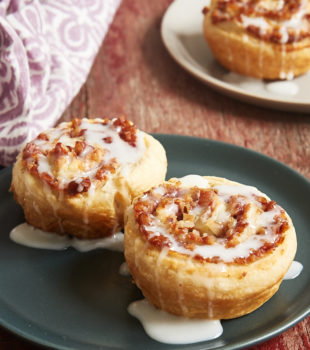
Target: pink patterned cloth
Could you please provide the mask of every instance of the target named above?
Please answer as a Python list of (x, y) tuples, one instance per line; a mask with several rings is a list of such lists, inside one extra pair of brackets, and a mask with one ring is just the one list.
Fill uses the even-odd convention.
[(86, 79), (88, 73), (105, 34), (119, 4), (120, 0), (0, 0), (0, 164), (6, 166), (14, 162), (17, 154), (24, 144), (33, 138), (41, 131), (54, 125)]

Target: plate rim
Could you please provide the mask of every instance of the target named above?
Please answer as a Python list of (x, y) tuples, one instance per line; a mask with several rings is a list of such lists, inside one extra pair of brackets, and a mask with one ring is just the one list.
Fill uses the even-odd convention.
[(157, 136), (162, 137), (181, 138), (185, 138), (194, 140), (198, 141), (204, 141), (208, 142), (213, 143), (219, 146), (232, 148), (241, 151), (249, 152), (248, 153), (266, 160), (273, 162), (298, 176), (307, 182), (310, 187), (310, 180), (305, 176), (290, 166), (283, 162), (261, 152), (256, 150), (239, 145), (215, 139), (201, 137), (197, 136), (185, 135), (165, 133), (149, 133), (155, 137)]
[[(282, 167), (291, 174), (304, 181), (306, 185), (310, 187), (310, 180), (291, 167), (280, 161), (262, 153), (245, 147), (217, 140), (187, 135), (156, 133), (151, 133), (156, 139), (181, 139), (186, 140), (189, 142), (193, 141), (201, 143), (212, 144), (216, 147), (225, 147), (232, 148), (239, 152), (244, 152), (254, 157), (259, 157), (265, 161), (269, 161), (278, 166)], [(281, 322), (280, 326), (274, 326), (268, 331), (256, 336), (249, 337), (244, 340), (236, 342), (232, 345), (228, 344), (218, 347), (220, 349), (232, 350), (233, 349), (240, 349), (258, 344), (276, 336), (297, 324), (310, 314), (310, 304), (309, 307), (301, 311), (288, 322)], [(71, 344), (67, 345), (59, 343), (56, 344), (51, 341), (37, 335), (28, 332), (25, 328), (21, 329), (9, 320), (4, 319), (2, 314), (0, 314), (0, 326), (2, 327), (16, 336), (29, 342), (35, 344), (58, 350), (73, 350), (77, 344), (84, 346), (82, 342), (71, 339)], [(12, 171), (12, 166), (0, 170), (0, 179), (5, 176), (10, 176)], [(107, 345), (102, 345), (102, 349), (115, 349), (118, 347), (111, 347)], [(51, 335), (59, 335), (54, 332), (49, 330), (47, 332)], [(26, 318), (20, 317), (19, 318), (22, 322), (26, 322)], [(39, 325), (35, 325), (38, 329), (45, 330)], [(10, 309), (9, 311), (17, 317), (13, 310)]]
[[(163, 44), (170, 55), (183, 69), (191, 74), (197, 79), (219, 92), (228, 96), (236, 98), (252, 104), (259, 104), (261, 108), (263, 103), (265, 103), (267, 107), (282, 111), (283, 109), (303, 113), (309, 113), (310, 109), (310, 103), (303, 99), (297, 101), (288, 96), (281, 100), (267, 96), (257, 95), (221, 80), (214, 77), (190, 64), (191, 63), (181, 56), (173, 49), (169, 43), (169, 33), (174, 36), (175, 39), (178, 40), (176, 36), (169, 29), (168, 22), (169, 24), (169, 17), (177, 3), (183, 1), (190, 1), (188, 0), (174, 0), (167, 8), (162, 18), (160, 29), (160, 33)], [(190, 54), (184, 45), (181, 46)], [(275, 106), (276, 103), (279, 106)], [(310, 82), (310, 75), (309, 80)]]

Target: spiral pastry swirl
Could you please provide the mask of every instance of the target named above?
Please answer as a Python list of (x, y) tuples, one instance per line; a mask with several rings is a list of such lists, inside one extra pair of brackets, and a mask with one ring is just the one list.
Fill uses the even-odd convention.
[(204, 24), (204, 34), (214, 55), (222, 65), (232, 71), (259, 78), (274, 79), (289, 79), (306, 72), (310, 69), (310, 61), (309, 57), (310, 47), (310, 0), (212, 0), (210, 8), (206, 7), (203, 11), (205, 15)]
[(255, 188), (243, 185), (222, 178), (193, 176), (180, 179), (174, 179), (154, 188), (135, 200), (132, 207), (128, 209), (125, 228), (125, 256), (134, 279), (138, 286), (151, 303), (160, 308), (172, 313), (189, 317), (213, 318), (217, 319), (238, 317), (254, 310), (271, 297), (277, 290), (294, 257), (296, 250), (296, 240), (294, 228), (288, 215), (277, 203)]
[[(56, 127), (41, 133), (22, 150), (13, 168), (12, 189), (16, 199), (23, 207), (27, 222), (40, 229), (61, 234), (67, 233), (80, 238), (98, 238), (110, 235), (117, 230), (122, 229), (124, 211), (131, 202), (132, 198), (163, 180), (166, 172), (166, 158), (164, 149), (155, 139), (139, 130), (132, 123), (123, 116), (113, 119), (74, 119), (69, 122), (62, 123)], [(157, 171), (151, 172), (151, 166), (156, 167)], [(144, 179), (144, 173), (151, 173)]]

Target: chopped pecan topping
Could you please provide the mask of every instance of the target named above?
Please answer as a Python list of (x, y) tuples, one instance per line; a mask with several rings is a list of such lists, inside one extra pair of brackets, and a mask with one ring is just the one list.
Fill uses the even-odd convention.
[(106, 137), (102, 139), (105, 140), (103, 141), (109, 144), (111, 144), (113, 140), (112, 141), (112, 137)]
[(42, 180), (44, 181), (53, 188), (55, 188), (56, 189), (58, 185), (58, 181), (53, 177), (49, 174), (45, 172), (44, 171), (41, 175)]
[(208, 6), (205, 6), (202, 11), (203, 15), (206, 15), (209, 11), (210, 10)]
[(73, 118), (71, 122), (72, 129), (70, 130), (69, 135), (71, 138), (75, 138), (78, 137), (83, 136), (86, 130), (85, 129), (81, 129), (80, 126), (82, 124), (82, 120), (77, 118)]
[[(239, 23), (243, 23), (243, 16), (250, 18), (263, 18), (268, 22), (269, 29), (262, 31), (260, 27), (252, 24), (247, 25), (246, 28), (249, 34), (266, 41), (276, 44), (283, 44), (283, 34), (281, 30), (281, 26), (283, 22), (288, 21), (300, 11), (302, 10), (303, 5), (302, 0), (284, 0), (284, 5), (280, 8), (275, 7), (271, 8), (264, 6), (264, 2), (260, 0), (219, 0), (216, 5), (211, 14), (211, 20), (213, 24), (216, 24), (231, 21), (235, 21)], [(290, 43), (297, 42), (310, 37), (310, 24), (302, 28), (296, 28), (296, 24), (287, 30), (287, 37), (284, 41), (289, 44)], [(304, 14), (300, 20), (301, 22), (305, 20), (309, 22), (310, 14)]]
[(85, 141), (76, 141), (74, 148), (74, 150), (76, 154), (76, 155), (80, 155), (84, 150), (85, 149), (87, 144), (86, 143)]
[(22, 159), (23, 158), (25, 160), (29, 158), (31, 158), (38, 154), (42, 154), (43, 153), (41, 149), (37, 145), (32, 142), (31, 142), (27, 144), (23, 151)]
[[(177, 244), (180, 247), (183, 255), (185, 249), (194, 253), (197, 246), (220, 244), (229, 249), (237, 246), (247, 239), (249, 235), (257, 235), (264, 243), (257, 249), (250, 249), (248, 257), (236, 258), (231, 263), (246, 263), (254, 261), (263, 255), (272, 251), (283, 240), (283, 234), (289, 227), (284, 210), (279, 207), (276, 202), (265, 197), (252, 194), (251, 201), (245, 195), (232, 195), (220, 201), (218, 191), (212, 188), (201, 189), (197, 187), (183, 188), (178, 183), (161, 185), (164, 191), (154, 189), (147, 192), (133, 204), (135, 218), (139, 226), (139, 230), (152, 245), (159, 249)], [(253, 232), (253, 224), (249, 224), (249, 216), (252, 209), (258, 216), (271, 211), (274, 219), (270, 220), (269, 212), (266, 227), (257, 226)], [(216, 216), (217, 205), (224, 205), (222, 210), (227, 211), (224, 222)], [(220, 257), (203, 257), (195, 253), (195, 259), (213, 262), (221, 261)], [(273, 241), (264, 241), (264, 237), (268, 232), (275, 236)], [(156, 193), (162, 193), (161, 197)]]
[(49, 139), (48, 135), (44, 133), (40, 133), (37, 138), (41, 140), (48, 141), (49, 141)]
[(69, 151), (67, 147), (62, 144), (61, 142), (57, 142), (54, 148), (54, 149), (51, 150), (50, 154), (55, 156), (56, 157), (60, 157), (64, 155), (67, 155)]
[(200, 190), (199, 194), (200, 194), (198, 201), (198, 205), (205, 207), (209, 207), (213, 205), (214, 203), (214, 199), (216, 195), (214, 192), (215, 191), (205, 190)]
[(22, 153), (23, 163), (25, 167), (30, 173), (48, 184), (51, 188), (62, 191), (69, 195), (77, 195), (87, 192), (94, 181), (96, 186), (100, 180), (100, 187), (108, 180), (109, 174), (114, 174), (120, 164), (118, 159), (113, 158), (113, 149), (104, 145), (119, 141), (121, 139), (128, 143), (128, 147), (136, 147), (137, 135), (137, 128), (123, 116), (120, 117), (112, 120), (106, 119), (108, 118), (91, 120), (74, 118), (71, 122), (61, 124), (57, 127), (40, 134), (36, 139), (27, 144)]
[(79, 182), (75, 181), (71, 181), (68, 185), (66, 189), (66, 192), (71, 195), (74, 195), (78, 193), (87, 192), (91, 184), (91, 182), (89, 178), (88, 177), (83, 179)]
[(72, 128), (75, 129), (79, 127), (81, 125), (82, 121), (81, 119), (77, 118), (73, 118), (71, 122), (72, 124)]
[(134, 124), (126, 119), (125, 116), (121, 116), (115, 120), (113, 124), (116, 127), (120, 127), (119, 135), (124, 141), (128, 143), (135, 148), (136, 144), (136, 128)]

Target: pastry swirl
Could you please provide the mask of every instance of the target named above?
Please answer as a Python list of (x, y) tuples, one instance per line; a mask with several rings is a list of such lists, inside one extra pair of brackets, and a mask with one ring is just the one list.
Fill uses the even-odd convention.
[[(105, 119), (74, 119), (70, 122), (66, 122), (39, 134), (37, 138), (27, 144), (18, 157), (13, 169), (12, 188), (16, 199), (23, 207), (27, 222), (34, 226), (44, 230), (61, 234), (67, 233), (80, 238), (98, 238), (110, 235), (123, 227), (123, 217), (125, 208), (131, 203), (131, 199), (164, 179), (166, 171), (166, 158), (164, 149), (154, 138), (137, 129), (134, 124), (122, 116), (113, 120)], [(157, 171), (150, 170), (153, 166)]]
[(223, 66), (232, 71), (259, 78), (274, 79), (287, 79), (304, 73), (310, 70), (310, 0), (212, 0), (210, 8), (204, 8), (205, 17), (203, 26), (206, 39), (215, 57)]
[(295, 230), (287, 213), (275, 202), (253, 187), (246, 186), (221, 178), (192, 176), (181, 179), (172, 179), (152, 189), (134, 201), (133, 206), (128, 209), (125, 221), (125, 256), (134, 279), (146, 298), (155, 306), (174, 314), (190, 317), (221, 319), (238, 317), (254, 310), (270, 298), (277, 290), (294, 257), (296, 250)]

